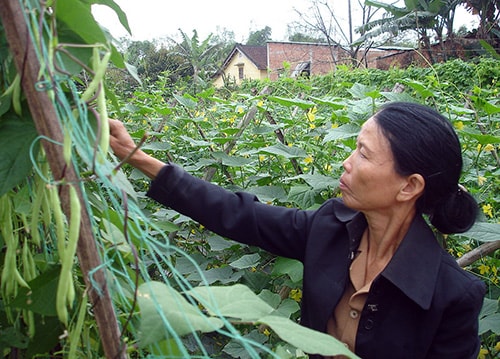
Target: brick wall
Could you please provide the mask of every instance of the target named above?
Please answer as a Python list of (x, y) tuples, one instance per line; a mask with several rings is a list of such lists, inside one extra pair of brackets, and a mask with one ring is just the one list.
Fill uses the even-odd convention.
[(290, 73), (297, 67), (297, 65), (303, 62), (310, 62), (310, 75), (326, 74), (334, 70), (335, 68), (332, 56), (338, 56), (337, 48), (323, 45), (304, 43), (294, 43), (270, 42), (267, 44), (268, 54), (268, 64), (269, 76), (271, 80), (275, 80), (285, 71), (284, 66), (285, 62), (290, 64)]

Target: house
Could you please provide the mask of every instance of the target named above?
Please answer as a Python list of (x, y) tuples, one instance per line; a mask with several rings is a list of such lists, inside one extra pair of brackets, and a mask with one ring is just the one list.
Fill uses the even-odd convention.
[(323, 44), (284, 42), (269, 42), (264, 46), (253, 46), (237, 44), (235, 46), (224, 62), (222, 68), (214, 77), (213, 84), (217, 87), (221, 87), (226, 83), (231, 83), (239, 84), (246, 79), (263, 79), (267, 78), (274, 80), (288, 71), (290, 76), (325, 74), (334, 70), (334, 61), (332, 61), (332, 49), (336, 48)]
[[(284, 75), (292, 77), (328, 74), (335, 70), (336, 65), (352, 63), (352, 59), (348, 51), (341, 46), (315, 43), (289, 42), (278, 42), (270, 41), (264, 46), (253, 46), (237, 44), (235, 46), (224, 62), (222, 68), (215, 74), (213, 82), (214, 86), (221, 87), (228, 83), (240, 84), (244, 79), (266, 79), (275, 80)], [(394, 66), (405, 67), (414, 59), (413, 50), (406, 48), (370, 48), (366, 50), (360, 49), (357, 61), (363, 66), (371, 68), (379, 68), (384, 69)]]
[(267, 46), (255, 46), (236, 44), (232, 51), (226, 58), (220, 71), (215, 76), (213, 82), (215, 87), (222, 87), (226, 83), (233, 81), (234, 83), (239, 84), (245, 79), (262, 79), (267, 78), (267, 73), (268, 69), (267, 62)]

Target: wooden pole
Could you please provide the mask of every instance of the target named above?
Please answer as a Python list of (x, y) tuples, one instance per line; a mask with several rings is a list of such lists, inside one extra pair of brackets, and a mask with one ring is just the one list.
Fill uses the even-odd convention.
[[(36, 89), (40, 67), (34, 45), (30, 36), (19, 0), (0, 0), (0, 16), (6, 35), (9, 47), (13, 55), (15, 64), (22, 80), (22, 87), (28, 103), (37, 130), (40, 135), (61, 143), (63, 142), (63, 133), (53, 104), (47, 93)], [(91, 223), (86, 207), (82, 205), (81, 226), (77, 250), (77, 255), (89, 293), (100, 335), (101, 341), (105, 356), (110, 359), (126, 358), (125, 345), (121, 344), (120, 331), (106, 281), (105, 275), (92, 231)], [(77, 173), (73, 167), (66, 167), (62, 152), (62, 147), (47, 141), (43, 140), (42, 144), (55, 180), (64, 180), (70, 182), (78, 181)], [(63, 209), (66, 215), (70, 214), (68, 193), (67, 189), (61, 192), (61, 201)], [(82, 192), (77, 188), (80, 201), (83, 202)], [(89, 273), (93, 273), (90, 279)]]

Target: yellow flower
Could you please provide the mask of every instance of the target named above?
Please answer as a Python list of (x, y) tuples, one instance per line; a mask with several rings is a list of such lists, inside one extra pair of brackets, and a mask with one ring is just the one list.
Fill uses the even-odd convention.
[(264, 155), (259, 155), (259, 157), (258, 157), (260, 162), (264, 161), (266, 158), (266, 156)]
[(495, 148), (492, 144), (488, 144), (484, 147), (484, 151), (489, 152), (493, 151)]
[(290, 292), (289, 297), (297, 302), (300, 302), (302, 297), (302, 293), (301, 289), (292, 289)]
[(214, 112), (218, 111), (217, 110), (217, 106), (213, 106), (213, 107), (209, 109), (209, 111)]
[(267, 327), (263, 332), (264, 335), (269, 336), (271, 335), (271, 333)]
[(317, 111), (317, 107), (315, 106), (311, 108), (310, 108), (307, 113), (307, 117), (310, 122), (313, 122), (315, 119), (315, 115)]
[(491, 204), (486, 204), (482, 206), (483, 213), (491, 218), (493, 217), (492, 208)]
[(497, 342), (494, 348), (496, 351), (500, 351), (500, 341), (498, 342)]
[(463, 130), (464, 126), (463, 122), (461, 121), (456, 121), (454, 125), (457, 130)]
[(259, 102), (258, 100), (257, 106), (259, 107), (263, 107), (264, 103), (261, 99)]
[(304, 160), (303, 160), (305, 164), (311, 164), (313, 161), (314, 160), (312, 156), (306, 156), (308, 157), (304, 158)]
[(310, 129), (315, 129), (316, 127), (314, 123), (311, 123), (309, 126)]
[(481, 187), (487, 180), (487, 178), (483, 176), (478, 176), (478, 183)]
[(334, 129), (339, 127), (340, 126), (336, 123), (332, 123), (331, 128)]
[(486, 359), (486, 355), (490, 353), (489, 352), (487, 349), (483, 348), (481, 348), (479, 353), (478, 355), (478, 359)]
[(479, 270), (481, 275), (482, 275), (486, 274), (490, 272), (490, 268), (489, 266), (484, 264), (480, 264), (478, 267)]
[(477, 146), (477, 152), (480, 152), (482, 148), (482, 146), (483, 145), (479, 144)]
[(242, 114), (244, 111), (242, 107), (238, 107), (237, 109), (237, 113)]
[(170, 126), (166, 125), (163, 127), (163, 131), (166, 132), (168, 131), (169, 127)]

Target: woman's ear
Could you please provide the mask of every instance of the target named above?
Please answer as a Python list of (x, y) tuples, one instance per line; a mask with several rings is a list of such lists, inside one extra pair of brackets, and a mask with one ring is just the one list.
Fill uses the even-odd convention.
[(422, 175), (418, 174), (413, 174), (406, 177), (406, 180), (403, 186), (399, 192), (397, 198), (401, 201), (415, 200), (422, 195), (425, 187), (425, 180)]

